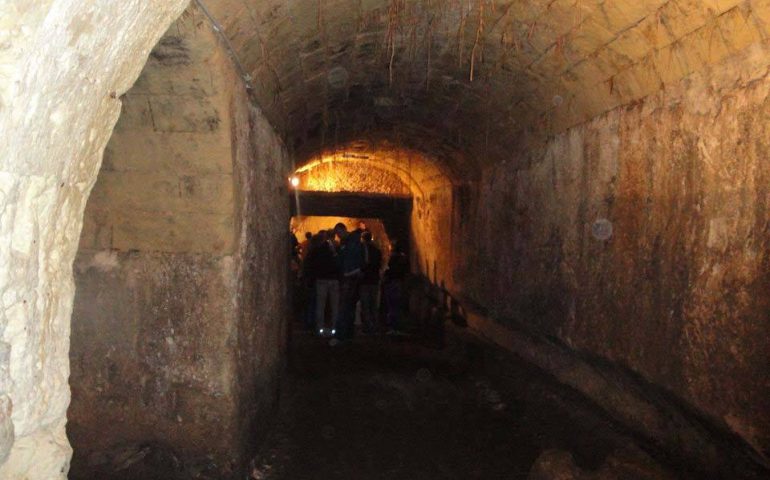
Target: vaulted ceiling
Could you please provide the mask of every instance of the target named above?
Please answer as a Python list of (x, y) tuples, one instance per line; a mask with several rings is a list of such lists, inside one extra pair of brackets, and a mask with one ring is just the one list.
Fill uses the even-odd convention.
[(524, 130), (557, 132), (625, 103), (635, 101), (765, 38), (770, 30), (770, 0), (204, 0), (221, 25), (254, 84), (256, 98), (276, 128), (285, 136), (288, 145), (301, 155), (362, 138), (382, 138), (450, 157), (460, 152), (481, 162), (507, 154)]

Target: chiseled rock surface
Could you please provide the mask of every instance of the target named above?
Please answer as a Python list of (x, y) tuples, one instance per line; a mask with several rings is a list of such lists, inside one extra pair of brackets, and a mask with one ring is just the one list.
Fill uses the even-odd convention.
[(185, 0), (105, 2), (82, 2), (74, 0), (50, 0), (38, 2), (4, 2), (0, 14), (0, 130), (0, 298), (0, 477), (7, 480), (65, 478), (71, 452), (64, 431), (67, 406), (69, 402), (68, 363), (69, 329), (73, 295), (72, 266), (81, 227), (85, 200), (94, 182), (104, 149), (120, 110), (119, 96), (134, 82), (154, 43), (184, 8)]

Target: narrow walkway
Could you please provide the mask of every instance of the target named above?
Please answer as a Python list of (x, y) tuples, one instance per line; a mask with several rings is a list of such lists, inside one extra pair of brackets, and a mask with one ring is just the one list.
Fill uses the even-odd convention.
[[(635, 474), (593, 476), (596, 469), (606, 473), (608, 458), (613, 465), (624, 464), (623, 453), (636, 450), (611, 424), (574, 403), (570, 393), (524, 362), (483, 361), (483, 355), (456, 355), (454, 362), (444, 353), (420, 346), (406, 338), (358, 337), (351, 346), (331, 348), (322, 340), (300, 332), (294, 336), (290, 362), (290, 377), (284, 385), (279, 417), (252, 474), (255, 479), (279, 480), (324, 479), (507, 479), (556, 478), (529, 473), (536, 461), (547, 464), (539, 470), (554, 468), (552, 459), (539, 456), (549, 448), (572, 453), (575, 462), (557, 467), (582, 474), (557, 478), (669, 478), (653, 465), (640, 466), (633, 460)], [(564, 453), (556, 463), (565, 464)]]

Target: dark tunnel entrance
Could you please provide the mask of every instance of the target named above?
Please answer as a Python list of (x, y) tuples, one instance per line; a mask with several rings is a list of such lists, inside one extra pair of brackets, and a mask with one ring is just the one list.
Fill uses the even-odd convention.
[[(410, 242), (410, 219), (412, 212), (412, 197), (402, 198), (375, 194), (357, 193), (311, 192), (297, 192), (291, 199), (291, 213), (293, 226), (297, 218), (312, 217), (331, 217), (354, 218), (363, 220), (374, 219), (381, 221), (389, 240), (397, 239), (403, 242), (407, 249)], [(298, 236), (304, 235), (305, 230), (296, 225)], [(333, 227), (335, 222), (330, 224), (327, 228)]]

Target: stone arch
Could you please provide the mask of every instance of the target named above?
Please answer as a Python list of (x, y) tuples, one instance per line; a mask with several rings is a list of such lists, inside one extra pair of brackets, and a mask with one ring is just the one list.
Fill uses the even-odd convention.
[(73, 293), (72, 267), (87, 197), (94, 183), (104, 149), (120, 111), (120, 96), (134, 83), (150, 51), (171, 22), (181, 14), (186, 1), (97, 5), (66, 1), (53, 1), (40, 4), (14, 3), (4, 6), (3, 18), (10, 21), (3, 41), (7, 45), (0, 61), (3, 77), (0, 83), (0, 128), (3, 132), (2, 154), (3, 237), (11, 240), (0, 252), (0, 287), (3, 296), (2, 323), (4, 354), (0, 360), (0, 396), (3, 405), (0, 415), (0, 476), (11, 478), (65, 478), (71, 451), (65, 435), (66, 410), (69, 402), (68, 373), (69, 326)]
[[(366, 143), (354, 142), (348, 145), (312, 157), (300, 164), (295, 173), (301, 180), (306, 177), (311, 185), (313, 176), (322, 170), (325, 176), (338, 176), (350, 179), (344, 188), (353, 189), (347, 191), (374, 192), (380, 190), (384, 193), (407, 194), (417, 197), (423, 197), (431, 191), (438, 188), (451, 188), (451, 184), (457, 182), (456, 176), (430, 154), (407, 148), (388, 142)], [(382, 188), (365, 178), (365, 172), (371, 169), (381, 171), (393, 177), (392, 182), (400, 182), (401, 192), (396, 192), (396, 185), (391, 186), (392, 192), (388, 192), (388, 187)], [(326, 188), (335, 188), (332, 184)], [(360, 179), (357, 186), (355, 179)]]

